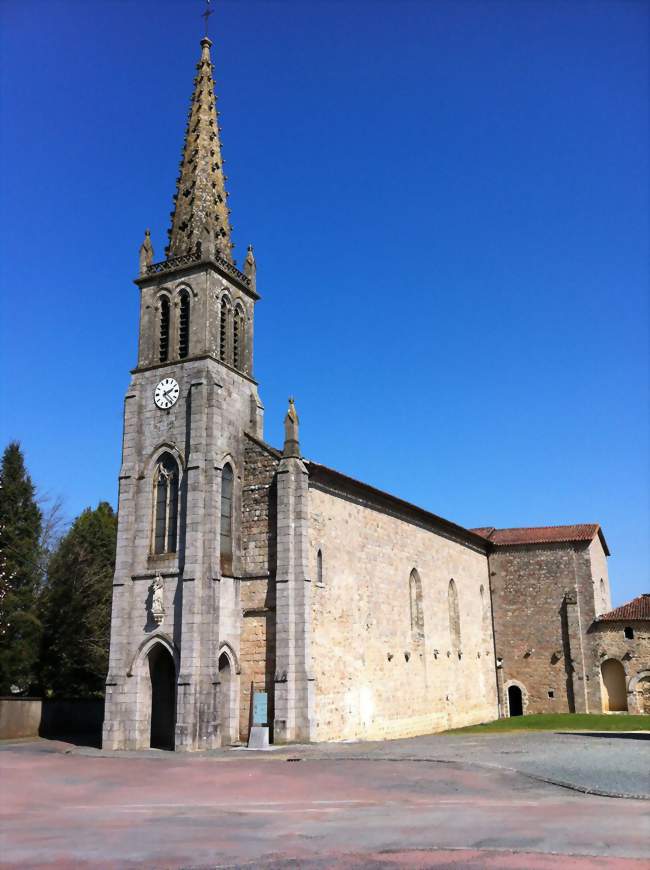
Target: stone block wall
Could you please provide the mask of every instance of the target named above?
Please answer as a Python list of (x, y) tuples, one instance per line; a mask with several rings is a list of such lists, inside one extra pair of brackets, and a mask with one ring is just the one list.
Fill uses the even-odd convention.
[(275, 602), (274, 587), (265, 580), (241, 581), (241, 601), (242, 613), (240, 655), (240, 708), (239, 721), (240, 739), (245, 742), (248, 738), (252, 705), (251, 690), (267, 692), (269, 724), (273, 723), (274, 698), (275, 646)]
[[(593, 642), (599, 666), (609, 659), (614, 659), (621, 663), (625, 676), (628, 712), (640, 714), (650, 714), (650, 620), (634, 620), (626, 622), (597, 622), (592, 625), (589, 631), (590, 638)], [(625, 628), (632, 628), (633, 638), (625, 638)]]
[(601, 608), (601, 589), (605, 587), (607, 598), (609, 591), (605, 555), (599, 539), (588, 543), (556, 543), (497, 546), (489, 555), (496, 655), (501, 660), (500, 679), (502, 711), (508, 716), (507, 689), (510, 684), (519, 685), (523, 690), (524, 713), (580, 712), (599, 711), (601, 707), (599, 668), (594, 645), (587, 633), (597, 610)]
[[(315, 683), (315, 740), (369, 739), (408, 736), (491, 720), (497, 717), (497, 691), (492, 637), (487, 556), (484, 551), (389, 514), (309, 485), (309, 559), (312, 590), (312, 666)], [(461, 631), (460, 650), (455, 649), (450, 633), (448, 590), (453, 577), (458, 591)], [(420, 578), (422, 631), (413, 626), (409, 575), (415, 567)], [(318, 551), (322, 553), (322, 583), (318, 583)]]
[(277, 501), (275, 476), (279, 460), (276, 454), (253, 438), (246, 436), (244, 447), (244, 474), (243, 478), (241, 532), (242, 544), (242, 575), (247, 576), (266, 576), (275, 571), (276, 563), (276, 517)]

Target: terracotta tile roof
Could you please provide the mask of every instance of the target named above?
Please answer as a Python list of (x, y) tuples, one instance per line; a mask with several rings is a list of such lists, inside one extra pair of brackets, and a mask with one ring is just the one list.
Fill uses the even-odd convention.
[(576, 524), (561, 526), (513, 528), (503, 529), (496, 529), (492, 527), (484, 527), (472, 529), (473, 532), (487, 539), (495, 546), (507, 546), (527, 544), (535, 544), (590, 541), (598, 534), (607, 556), (610, 554), (599, 524)]
[(622, 621), (645, 620), (650, 620), (650, 594), (645, 593), (619, 607), (599, 616), (596, 621)]
[(477, 528), (470, 529), (473, 533), (485, 538), (489, 540), (491, 535), (497, 530), (493, 527), (481, 527)]

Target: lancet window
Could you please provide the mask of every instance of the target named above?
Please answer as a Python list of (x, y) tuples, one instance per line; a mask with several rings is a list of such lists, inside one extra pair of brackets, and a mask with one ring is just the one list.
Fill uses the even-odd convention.
[(189, 352), (190, 330), (190, 298), (188, 290), (183, 290), (180, 295), (179, 304), (179, 330), (178, 341), (179, 357), (184, 358), (188, 356)]
[(489, 599), (484, 587), (481, 583), (480, 589), (480, 593), (482, 613), (482, 628), (484, 636), (488, 636), (490, 632), (490, 616)]
[(221, 483), (220, 539), (221, 571), (229, 574), (232, 570), (233, 546), (232, 521), (233, 483), (233, 472), (230, 464), (225, 464), (222, 471)]
[(323, 558), (322, 551), (319, 549), (317, 552), (317, 584), (321, 586), (324, 584), (323, 578)]
[(219, 340), (219, 357), (222, 362), (227, 362), (228, 352), (227, 342), (228, 330), (229, 308), (225, 295), (221, 300), (220, 309)]
[(410, 618), (412, 639), (417, 642), (423, 639), (424, 635), (424, 621), (423, 606), (422, 585), (420, 577), (416, 569), (413, 569), (410, 575), (409, 582), (410, 606)]
[(177, 525), (178, 509), (179, 475), (178, 464), (170, 453), (164, 453), (157, 462), (154, 475), (154, 554), (160, 554), (175, 553), (177, 546)]
[(449, 623), (451, 647), (456, 652), (460, 652), (461, 646), (461, 631), (459, 605), (457, 588), (454, 580), (452, 578), (449, 583), (448, 592)]
[(168, 298), (163, 296), (160, 301), (159, 337), (159, 362), (163, 363), (167, 361), (169, 357), (169, 340), (170, 318), (170, 304)]
[(236, 308), (234, 313), (233, 322), (233, 366), (240, 371), (243, 367), (243, 339), (244, 341), (243, 328), (244, 318), (240, 309)]

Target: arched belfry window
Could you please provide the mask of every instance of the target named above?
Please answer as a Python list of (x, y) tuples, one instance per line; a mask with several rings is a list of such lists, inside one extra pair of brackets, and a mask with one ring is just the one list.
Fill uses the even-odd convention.
[(188, 290), (183, 290), (180, 295), (179, 300), (179, 324), (178, 343), (179, 357), (183, 358), (187, 357), (189, 353), (190, 337), (190, 296)]
[(220, 310), (219, 346), (219, 359), (223, 362), (227, 362), (228, 352), (227, 342), (228, 330), (229, 306), (225, 296), (221, 299)]
[(420, 577), (416, 569), (412, 569), (409, 580), (410, 606), (410, 618), (412, 639), (417, 642), (424, 638), (424, 621), (423, 606), (422, 585)]
[(449, 623), (451, 647), (453, 651), (460, 652), (461, 644), (461, 633), (458, 594), (455, 582), (452, 578), (449, 583), (448, 592)]
[(244, 319), (243, 314), (239, 308), (236, 308), (234, 312), (233, 323), (233, 364), (236, 369), (243, 370), (243, 355), (244, 333)]
[(179, 482), (179, 471), (177, 462), (171, 454), (165, 452), (157, 462), (154, 474), (154, 534), (153, 549), (155, 554), (164, 554), (176, 552), (177, 544), (177, 526)]
[(233, 546), (232, 522), (233, 482), (233, 472), (230, 464), (225, 464), (222, 471), (221, 490), (220, 535), (221, 573), (232, 573)]
[(170, 303), (168, 298), (163, 296), (160, 301), (159, 337), (159, 362), (163, 363), (167, 361), (169, 357), (169, 341), (170, 319)]

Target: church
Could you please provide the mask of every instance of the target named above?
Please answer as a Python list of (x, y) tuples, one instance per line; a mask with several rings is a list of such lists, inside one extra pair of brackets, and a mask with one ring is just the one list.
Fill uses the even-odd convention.
[(598, 524), (510, 529), (467, 529), (301, 455), (298, 412), (289, 399), (283, 447), (275, 448), (264, 441), (263, 408), (253, 370), (255, 305), (259, 301), (255, 257), (250, 246), (241, 270), (233, 262), (228, 196), (223, 168), (210, 39), (201, 42), (165, 258), (157, 262), (148, 230), (140, 250), (140, 307), (138, 357), (124, 401), (122, 460), (119, 476), (119, 520), (103, 742), (104, 749), (167, 748), (192, 752), (247, 741), (252, 724), (268, 727), (273, 744), (401, 737), (454, 728), (526, 712), (601, 711), (606, 690), (602, 675), (603, 651), (591, 623), (611, 608), (605, 535)]

